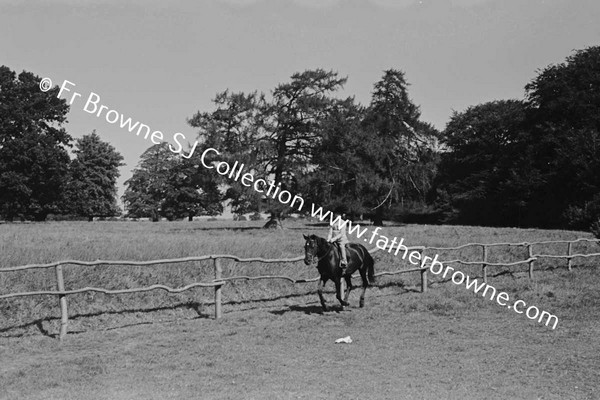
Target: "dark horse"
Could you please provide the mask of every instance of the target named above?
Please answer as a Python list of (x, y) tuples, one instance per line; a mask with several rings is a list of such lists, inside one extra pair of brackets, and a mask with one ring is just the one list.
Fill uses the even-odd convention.
[(360, 299), (360, 307), (364, 307), (364, 298), (366, 289), (370, 283), (374, 282), (374, 260), (366, 248), (360, 244), (354, 243), (350, 243), (347, 247), (347, 258), (348, 264), (346, 268), (346, 272), (343, 277), (346, 283), (346, 289), (344, 298), (341, 297), (341, 286), (342, 270), (339, 265), (340, 258), (339, 249), (333, 244), (329, 243), (326, 239), (313, 235), (308, 236), (303, 235), (306, 241), (305, 246), (305, 257), (304, 261), (306, 265), (312, 264), (316, 258), (317, 262), (317, 268), (320, 274), (320, 278), (318, 288), (318, 293), (323, 310), (327, 312), (327, 307), (322, 293), (325, 283), (329, 280), (333, 280), (336, 288), (336, 296), (343, 307), (349, 305), (348, 300), (349, 294), (353, 287), (351, 281), (351, 274), (358, 270), (361, 276), (363, 290)]

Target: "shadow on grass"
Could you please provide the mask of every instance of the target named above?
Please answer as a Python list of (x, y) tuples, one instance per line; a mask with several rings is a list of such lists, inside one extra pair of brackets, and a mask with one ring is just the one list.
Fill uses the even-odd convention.
[[(410, 292), (421, 293), (421, 291), (420, 286), (408, 286), (403, 283), (404, 282), (395, 281), (391, 281), (382, 284), (378, 284), (374, 287), (380, 288), (378, 289), (387, 288), (400, 288), (404, 290), (406, 292)], [(359, 288), (360, 287), (356, 287), (352, 290), (358, 290)]]
[[(189, 302), (170, 306), (149, 308), (136, 308), (117, 310), (100, 311), (73, 315), (68, 316), (70, 321), (86, 318), (110, 315), (125, 315), (137, 313), (148, 313), (180, 309), (192, 309), (199, 315), (195, 318), (213, 318), (213, 313), (201, 312), (202, 304), (196, 302)], [(30, 335), (26, 332), (10, 334), (11, 331), (36, 327), (42, 335), (52, 338), (58, 338), (58, 333), (51, 333), (44, 327), (43, 323), (47, 322), (60, 321), (60, 317), (45, 317), (21, 324), (8, 326), (0, 328), (0, 337), (5, 338), (18, 338)], [(223, 305), (237, 306), (242, 305), (254, 305), (238, 311), (243, 311), (256, 309), (264, 307), (264, 304), (280, 300), (306, 297), (309, 296), (317, 296), (316, 290), (306, 292), (286, 295), (273, 296), (258, 299), (246, 300), (235, 300), (223, 302)], [(132, 326), (153, 324), (153, 321), (143, 321), (137, 323), (122, 325), (104, 329), (105, 330), (111, 330), (120, 329)], [(323, 291), (327, 295), (335, 293), (334, 287), (330, 287), (328, 290)], [(208, 302), (203, 304), (206, 307), (212, 309), (214, 303)], [(83, 333), (83, 331), (73, 331), (69, 330), (69, 334)], [(335, 305), (330, 309), (335, 312)], [(301, 308), (301, 306), (292, 306)], [(321, 310), (320, 306), (316, 307)]]
[[(119, 310), (99, 311), (95, 312), (78, 314), (69, 316), (69, 320), (75, 320), (83, 318), (95, 317), (107, 315), (124, 315), (138, 313), (147, 313), (170, 310), (181, 309), (192, 309), (198, 314), (198, 318), (210, 318), (211, 315), (202, 313), (201, 309), (201, 304), (196, 302), (188, 302), (171, 306), (148, 308), (139, 308)], [(60, 321), (60, 317), (48, 317), (21, 324), (0, 328), (0, 334), (14, 330), (25, 329), (35, 326), (39, 330), (42, 335), (52, 338), (57, 338), (58, 334), (49, 332), (43, 325), (44, 322)], [(153, 322), (147, 321), (124, 325), (105, 329), (112, 330), (139, 325), (152, 324)], [(25, 336), (27, 333), (20, 333), (16, 334), (0, 335), (5, 338), (16, 338)], [(82, 333), (85, 331), (69, 331), (68, 335)]]
[[(488, 273), (488, 278), (487, 285), (494, 286), (494, 282), (489, 279), (505, 276), (509, 276), (515, 280), (526, 279), (532, 282), (534, 282), (528, 278), (528, 271), (519, 271), (505, 270), (492, 274)], [(576, 269), (586, 270), (591, 269), (595, 270), (597, 268), (593, 266), (573, 266), (573, 271), (568, 271), (564, 266), (536, 266), (533, 271), (534, 275), (549, 272), (564, 270), (568, 272), (572, 272)], [(435, 281), (428, 281), (428, 286), (434, 288), (440, 285), (452, 282), (452, 278)], [(483, 276), (479, 275), (468, 275), (472, 279), (477, 279), (479, 284), (483, 282)], [(464, 283), (460, 285), (464, 285)]]
[[(521, 272), (509, 271), (511, 270), (507, 270), (492, 274), (488, 273), (488, 284), (492, 284), (490, 283), (489, 278), (494, 278), (509, 275), (513, 278), (517, 279), (517, 275)], [(443, 280), (436, 281), (428, 281), (428, 285), (432, 287), (438, 286), (438, 285), (452, 282), (451, 278)], [(483, 276), (477, 275), (479, 276), (472, 276), (468, 276), (472, 279), (477, 279), (479, 283), (483, 282)], [(538, 271), (550, 271), (553, 270), (549, 268), (543, 269), (539, 268)]]
[[(117, 310), (100, 311), (70, 315), (68, 320), (73, 321), (78, 319), (110, 315), (126, 315), (138, 313), (147, 314), (154, 312), (182, 309), (192, 309), (199, 315), (195, 318), (213, 318), (213, 313), (204, 313), (201, 306), (212, 309), (215, 303), (209, 302), (202, 304), (195, 302), (188, 302), (169, 306), (148, 308), (136, 308)], [(262, 308), (264, 304), (280, 300), (308, 297), (312, 296), (317, 297), (317, 289), (299, 293), (273, 296), (249, 300), (234, 300), (223, 302), (223, 305), (235, 306), (250, 305), (238, 311), (244, 311)], [(52, 338), (57, 338), (59, 334), (49, 332), (44, 326), (44, 322), (60, 321), (60, 317), (47, 317), (16, 325), (12, 325), (0, 328), (0, 337), (7, 338), (17, 338), (27, 336), (27, 332), (11, 334), (8, 332), (35, 327), (43, 335)], [(282, 311), (271, 311), (275, 314), (281, 314), (292, 311), (310, 314), (323, 314), (321, 306), (317, 305), (303, 306), (293, 305)], [(379, 289), (390, 287), (400, 288), (407, 292), (420, 292), (419, 288), (406, 286), (399, 282), (388, 282), (372, 286)], [(153, 324), (152, 320), (122, 325), (104, 329), (112, 330), (141, 325)], [(340, 304), (330, 303), (328, 312), (342, 312)], [(330, 296), (336, 294), (333, 286), (325, 287), (324, 294)], [(73, 331), (69, 330), (69, 334), (83, 333), (85, 331)], [(359, 286), (355, 286), (353, 292), (361, 290)]]
[[(213, 314), (202, 311), (203, 305), (197, 302), (188, 302), (169, 306), (149, 308), (137, 308), (117, 310), (100, 311), (69, 316), (70, 320), (108, 315), (125, 315), (137, 313), (150, 313), (154, 312), (181, 309), (192, 309), (199, 315), (195, 318), (212, 318)], [(27, 332), (10, 334), (11, 331), (36, 327), (42, 335), (52, 338), (57, 338), (58, 334), (49, 332), (44, 326), (44, 322), (60, 321), (60, 317), (46, 317), (17, 325), (13, 325), (0, 328), (0, 338), (18, 338), (28, 335)], [(273, 302), (278, 300), (317, 296), (316, 290), (301, 293), (247, 300), (235, 300), (226, 302), (222, 305), (255, 305), (239, 311), (250, 310), (260, 308), (262, 304)], [(307, 314), (324, 314), (320, 305), (293, 305), (284, 309), (270, 312), (276, 315), (282, 315), (289, 312), (301, 312)], [(421, 293), (420, 286), (408, 286), (401, 282), (393, 281), (374, 285), (373, 288), (381, 289), (386, 288), (399, 288), (406, 292)], [(122, 325), (105, 329), (110, 330), (120, 329), (132, 326), (153, 324), (153, 321), (144, 321), (135, 323)], [(507, 270), (488, 275), (489, 279), (505, 275), (509, 275), (515, 278), (519, 273)], [(430, 288), (449, 283), (451, 279), (429, 282)], [(549, 267), (543, 268), (537, 267), (535, 271), (540, 272), (566, 269), (562, 267)], [(339, 304), (330, 303), (328, 312), (342, 312)], [(330, 287), (323, 292), (328, 296), (335, 293), (334, 287)], [(204, 306), (212, 308), (215, 303), (204, 303)], [(83, 333), (83, 331), (69, 331), (69, 334)], [(585, 266), (580, 268), (584, 270), (597, 268)], [(354, 291), (360, 290), (360, 287), (355, 287)], [(527, 272), (519, 272), (525, 274)]]
[(303, 306), (293, 305), (281, 310), (269, 311), (271, 314), (278, 315), (283, 315), (290, 312), (301, 312), (307, 315), (315, 315), (313, 314), (323, 315), (333, 313), (339, 314), (350, 310), (353, 307), (342, 308), (338, 302), (334, 304), (328, 304), (328, 310), (324, 312), (320, 305), (311, 305)]
[(301, 312), (308, 315), (315, 314), (323, 315), (324, 311), (320, 305), (315, 305), (303, 306), (293, 305), (281, 310), (272, 311), (268, 311), (272, 314), (277, 315), (283, 315), (289, 312)]
[[(203, 318), (207, 319), (213, 317), (213, 313), (203, 313), (201, 309), (202, 305), (196, 302), (189, 302), (170, 306), (149, 308), (136, 308), (117, 310), (100, 311), (73, 315), (68, 316), (70, 321), (86, 318), (110, 315), (125, 315), (139, 313), (148, 313), (180, 309), (192, 309), (198, 314), (198, 318)], [(38, 319), (18, 325), (12, 325), (0, 328), (0, 337), (7, 338), (19, 338), (29, 335), (25, 332), (12, 334), (3, 334), (11, 331), (36, 327), (42, 335), (52, 338), (58, 338), (58, 333), (51, 333), (44, 327), (43, 323), (47, 322), (60, 321), (60, 317), (47, 317)], [(285, 299), (298, 298), (312, 295), (316, 296), (316, 291), (303, 293), (268, 297), (259, 299), (231, 301), (223, 302), (223, 305), (235, 305), (256, 304), (256, 306), (243, 309), (248, 310), (261, 308), (260, 304), (262, 304)], [(153, 324), (151, 320), (137, 323), (122, 325), (105, 329), (106, 330), (114, 330), (138, 325)], [(214, 302), (203, 304), (210, 308), (214, 307)], [(69, 335), (83, 332), (69, 330)]]

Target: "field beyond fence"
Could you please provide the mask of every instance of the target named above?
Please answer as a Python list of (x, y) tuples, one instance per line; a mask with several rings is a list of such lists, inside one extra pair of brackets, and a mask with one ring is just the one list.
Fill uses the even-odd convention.
[[(140, 302), (166, 308), (184, 305), (208, 316), (204, 306), (213, 306), (216, 319), (222, 316), (223, 295), (226, 302), (255, 301), (276, 297), (287, 297), (313, 291), (311, 287), (295, 288), (296, 284), (315, 282), (318, 278), (313, 266), (304, 266), (302, 233), (326, 234), (323, 227), (294, 223), (285, 233), (259, 230), (253, 223), (215, 224), (208, 226), (204, 224), (96, 223), (89, 224), (55, 223), (32, 225), (4, 225), (5, 233), (13, 231), (13, 245), (18, 247), (17, 238), (24, 239), (20, 246), (27, 248), (29, 240), (21, 235), (35, 234), (35, 227), (39, 228), (38, 236), (30, 239), (34, 243), (40, 243), (40, 253), (44, 252), (43, 242), (47, 244), (48, 253), (56, 253), (70, 246), (87, 253), (84, 258), (91, 258), (100, 251), (110, 254), (110, 243), (121, 238), (120, 243), (112, 252), (132, 259), (91, 261), (70, 259), (62, 261), (40, 262), (40, 254), (28, 255), (29, 262), (24, 265), (7, 266), (4, 258), (0, 270), (0, 304), (0, 308), (10, 322), (2, 331), (35, 325), (39, 328), (43, 321), (60, 320), (60, 339), (68, 333), (69, 316), (111, 314), (119, 301), (122, 308), (143, 311)], [(531, 240), (533, 235), (523, 235), (532, 231), (517, 231), (520, 242), (510, 241), (494, 243), (479, 242), (455, 244), (459, 237), (442, 243), (429, 240), (419, 243), (420, 229), (448, 231), (489, 229), (498, 232), (502, 229), (453, 227), (413, 227), (386, 228), (391, 232), (404, 231), (403, 236), (410, 249), (432, 257), (438, 253), (443, 264), (460, 264), (463, 272), (487, 281), (489, 275), (524, 273), (533, 280), (535, 268), (571, 268), (596, 262), (600, 254), (596, 239), (571, 237), (576, 232), (538, 231), (538, 236), (546, 240)], [(437, 277), (381, 250), (373, 248), (376, 265), (376, 277), (385, 277), (384, 282), (379, 278), (378, 285), (394, 284), (395, 275), (410, 274), (409, 278), (403, 279), (402, 285), (418, 287), (421, 292), (427, 291), (429, 281), (436, 283)], [(223, 250), (223, 244), (232, 246), (227, 250), (239, 249), (241, 256), (228, 254), (197, 255), (200, 251)], [(74, 245), (78, 234), (81, 239), (90, 238), (97, 250)], [(178, 247), (184, 257), (152, 259), (152, 254), (173, 254)], [(136, 236), (122, 236), (130, 229), (132, 234), (141, 226), (145, 229)], [(48, 227), (53, 227), (67, 234), (54, 237)], [(193, 249), (194, 235), (202, 239), (199, 249)], [(138, 240), (144, 236), (155, 246), (143, 246)], [(12, 249), (13, 262), (24, 258)], [(415, 240), (408, 235), (410, 229), (416, 229)], [(60, 317), (47, 308), (60, 309)], [(169, 302), (156, 302), (170, 295)], [(247, 257), (252, 250), (260, 256)], [(113, 296), (122, 300), (105, 300)], [(173, 235), (165, 244), (165, 236)], [(277, 254), (281, 258), (265, 258)], [(126, 299), (133, 299), (128, 307)], [(208, 289), (213, 292), (211, 301)]]

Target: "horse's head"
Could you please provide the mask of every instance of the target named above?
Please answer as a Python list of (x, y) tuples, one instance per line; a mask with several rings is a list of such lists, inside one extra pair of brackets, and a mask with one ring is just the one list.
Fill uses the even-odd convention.
[(312, 264), (317, 256), (318, 248), (318, 244), (317, 237), (314, 235), (309, 236), (303, 235), (306, 242), (304, 247), (305, 253), (304, 264), (308, 265)]

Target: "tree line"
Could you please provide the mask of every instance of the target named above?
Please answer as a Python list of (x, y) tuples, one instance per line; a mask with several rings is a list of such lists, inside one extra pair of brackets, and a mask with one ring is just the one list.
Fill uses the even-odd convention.
[[(57, 98), (58, 86), (45, 93), (39, 89), (40, 78), (29, 72), (24, 71), (18, 75), (5, 66), (0, 66), (0, 216), (11, 222), (15, 219), (43, 221), (51, 214), (70, 214), (91, 219), (95, 216), (112, 216), (120, 212), (116, 200), (116, 183), (123, 158), (111, 145), (102, 141), (95, 131), (74, 141), (64, 128), (69, 108), (65, 100)], [(72, 149), (74, 159), (70, 157), (68, 149)]]
[[(545, 67), (525, 87), (525, 98), (492, 101), (454, 112), (442, 133), (421, 118), (420, 108), (409, 98), (409, 84), (402, 70), (390, 69), (374, 85), (369, 105), (361, 105), (352, 97), (338, 96), (347, 79), (332, 71), (317, 69), (296, 73), (269, 93), (224, 91), (215, 96), (211, 110), (198, 111), (187, 120), (198, 132), (199, 146), (188, 159), (172, 153), (165, 142), (146, 149), (128, 182), (123, 199), (126, 216), (177, 219), (222, 212), (223, 202), (229, 202), (234, 213), (267, 212), (271, 215), (269, 225), (277, 226), (290, 210), (252, 189), (204, 168), (199, 160), (204, 148), (218, 148), (221, 161), (245, 163), (256, 176), (269, 177), (283, 188), (325, 208), (343, 210), (350, 218), (363, 217), (381, 225), (385, 218), (408, 222), (449, 223), (498, 226), (529, 226), (600, 230), (600, 46), (576, 51), (562, 63)], [(0, 68), (0, 214), (8, 219), (17, 217), (43, 220), (49, 212), (68, 213), (90, 217), (115, 215), (115, 184), (122, 158), (111, 145), (102, 142), (95, 133), (75, 141), (74, 160), (70, 160), (66, 150), (72, 140), (62, 127), (69, 108), (63, 100), (56, 98), (56, 88), (44, 94), (36, 88), (40, 78), (25, 72), (17, 76), (6, 67)]]

